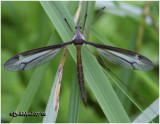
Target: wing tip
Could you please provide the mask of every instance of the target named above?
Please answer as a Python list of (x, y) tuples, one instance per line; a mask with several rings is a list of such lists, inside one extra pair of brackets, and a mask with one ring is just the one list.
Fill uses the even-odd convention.
[(17, 56), (11, 57), (13, 58), (8, 59), (4, 65), (4, 69), (8, 71), (18, 71), (18, 69), (15, 69), (13, 65), (13, 64), (19, 60), (19, 56), (15, 55)]

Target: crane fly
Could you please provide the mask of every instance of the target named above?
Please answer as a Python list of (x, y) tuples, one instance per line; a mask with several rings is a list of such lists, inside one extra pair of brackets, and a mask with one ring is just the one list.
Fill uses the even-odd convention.
[(90, 26), (101, 12), (105, 9), (103, 7), (98, 14), (92, 22), (84, 32), (86, 17), (87, 19), (87, 11), (86, 14), (84, 24), (82, 29), (79, 22), (75, 28), (76, 28), (76, 32), (75, 34), (69, 25), (69, 24), (66, 18), (64, 18), (64, 19), (71, 30), (74, 34), (74, 36), (72, 40), (68, 42), (44, 47), (35, 49), (29, 51), (23, 52), (9, 59), (4, 65), (5, 70), (12, 71), (28, 70), (36, 67), (46, 63), (50, 61), (56, 57), (56, 56), (60, 51), (62, 49), (69, 45), (74, 44), (76, 48), (77, 52), (77, 64), (78, 80), (81, 93), (81, 96), (84, 104), (86, 107), (87, 102), (86, 101), (86, 97), (84, 79), (83, 69), (81, 55), (81, 48), (84, 44), (89, 45), (90, 45), (96, 48), (98, 52), (105, 60), (118, 65), (122, 66), (122, 67), (134, 70), (138, 70), (147, 71), (153, 69), (153, 65), (151, 61), (147, 58), (146, 57), (135, 52), (134, 52), (120, 48), (95, 43), (85, 40), (84, 36), (83, 36), (87, 31)]

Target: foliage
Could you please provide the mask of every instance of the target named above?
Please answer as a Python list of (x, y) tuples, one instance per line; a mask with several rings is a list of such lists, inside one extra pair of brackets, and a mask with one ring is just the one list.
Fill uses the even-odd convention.
[[(138, 52), (152, 60), (155, 68), (151, 71), (146, 72), (132, 71), (128, 70), (109, 64), (110, 69), (132, 90), (141, 97), (140, 99), (133, 94), (133, 96), (142, 107), (143, 109), (149, 106), (158, 96), (158, 81), (159, 57), (158, 53), (159, 45), (159, 34), (157, 33), (159, 22), (158, 2), (150, 2), (149, 5), (150, 10), (144, 21), (143, 10), (147, 3), (143, 1), (139, 2), (104, 2), (101, 4), (97, 2), (95, 6), (97, 9), (106, 6), (105, 11), (97, 19), (90, 29), (89, 41), (109, 45), (108, 41), (121, 48), (130, 49), (135, 51), (137, 42), (141, 41), (141, 45), (138, 46)], [(61, 15), (52, 19), (46, 15), (47, 11), (43, 8), (39, 2), (13, 2), (9, 1), (7, 2), (3, 1), (2, 4), (1, 22), (2, 30), (2, 58), (2, 68), (1, 72), (2, 82), (1, 84), (2, 88), (2, 122), (10, 122), (11, 118), (8, 113), (15, 111), (21, 99), (32, 76), (34, 70), (15, 72), (6, 72), (3, 67), (6, 60), (11, 57), (21, 52), (40, 47), (45, 46), (49, 40), (53, 32), (57, 31), (61, 39), (57, 38), (60, 41), (55, 40), (53, 44), (63, 41), (65, 37), (69, 37), (66, 42), (70, 39), (71, 33), (67, 27), (58, 27), (53, 20), (57, 18), (62, 18), (60, 23), (65, 24)], [(105, 117), (106, 113), (105, 106), (101, 106), (104, 98), (98, 98), (99, 95), (96, 95), (96, 90), (100, 87), (107, 86), (106, 84), (96, 85), (95, 82), (104, 82), (101, 73), (96, 72), (97, 67), (100, 68), (98, 64), (94, 67), (92, 61), (88, 60), (93, 58), (96, 61), (91, 54), (86, 54), (87, 51), (84, 48), (82, 56), (84, 65), (87, 96), (87, 110), (83, 105), (82, 101), (80, 100), (79, 118), (77, 122), (107, 122), (114, 121)], [(65, 64), (62, 83), (60, 97), (60, 106), (58, 116), (56, 122), (68, 122), (68, 116), (70, 97), (71, 83), (73, 79), (72, 69), (74, 71), (76, 58), (72, 59), (75, 55), (69, 46), (70, 54), (67, 55), (67, 59)], [(33, 111), (36, 112), (44, 112), (49, 96), (54, 78), (60, 61), (61, 55), (60, 53), (50, 64), (43, 78), (37, 93), (35, 93), (35, 97), (33, 97), (33, 101), (30, 102), (31, 106), (29, 112)], [(111, 73), (112, 78), (106, 75), (107, 79), (110, 83), (116, 92), (116, 93), (119, 98), (112, 98), (120, 101), (131, 121), (135, 119), (141, 113), (115, 84), (113, 80), (117, 80)], [(75, 14), (76, 9), (69, 4), (78, 4), (78, 2), (75, 3), (71, 2), (63, 2), (68, 8), (68, 12), (71, 12), (71, 16)], [(42, 122), (43, 117), (26, 117), (24, 122)], [(143, 29), (142, 40), (138, 40), (140, 34), (139, 29), (141, 25)], [(121, 113), (120, 107), (110, 114)], [(105, 94), (105, 98), (112, 97), (111, 92), (107, 91), (110, 93)], [(69, 22), (73, 22), (73, 18), (72, 16), (68, 18)], [(89, 17), (88, 24), (94, 19), (90, 18)], [(67, 33), (62, 35), (63, 31), (65, 29)], [(74, 28), (74, 23), (71, 23), (71, 27)], [(96, 15), (98, 11), (94, 11), (94, 16)], [(95, 75), (94, 80), (91, 75)], [(93, 12), (89, 12), (88, 14), (93, 14)], [(93, 71), (87, 71), (89, 70), (95, 70)], [(131, 9), (126, 9), (128, 7)]]

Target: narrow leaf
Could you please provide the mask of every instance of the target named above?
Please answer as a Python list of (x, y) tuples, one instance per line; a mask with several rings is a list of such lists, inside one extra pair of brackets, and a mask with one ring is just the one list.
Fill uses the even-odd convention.
[(133, 122), (134, 123), (148, 123), (152, 121), (153, 119), (159, 115), (159, 98), (157, 98), (154, 102), (143, 111), (144, 112), (140, 114)]
[[(116, 94), (111, 86), (109, 81), (105, 75), (101, 67), (95, 58), (87, 50), (83, 49), (82, 50), (82, 58), (84, 69), (85, 80), (86, 80), (97, 99), (104, 113), (110, 122), (130, 122), (130, 121), (127, 115)], [(63, 18), (60, 18), (59, 14), (53, 4), (49, 4), (52, 2), (44, 2), (42, 1), (41, 3), (48, 15), (51, 20), (55, 26), (60, 35), (64, 42), (69, 41), (73, 38), (72, 37), (71, 32), (68, 32), (68, 28), (66, 24), (63, 23)], [(70, 23), (70, 24), (72, 28), (74, 23), (73, 20), (73, 19), (64, 5), (61, 3), (56, 4), (56, 2), (53, 3), (60, 8), (62, 8), (63, 12), (67, 12), (65, 14), (65, 16), (71, 18), (71, 20), (73, 23)], [(89, 2), (88, 11), (88, 13), (93, 14), (94, 2)], [(69, 48), (69, 51), (74, 59), (75, 60), (76, 60), (75, 55), (75, 47), (74, 50), (72, 46), (67, 48)], [(88, 26), (89, 24), (88, 19), (86, 23)], [(87, 18), (90, 19), (90, 17)]]
[[(46, 71), (48, 67), (49, 63), (48, 63), (44, 65), (37, 68), (36, 68), (28, 85), (25, 92), (24, 91), (23, 97), (22, 97), (20, 102), (17, 107), (16, 112), (28, 112), (29, 108), (30, 108), (31, 104), (32, 103), (37, 92), (43, 78)], [(48, 44), (49, 45), (53, 44), (55, 41), (59, 41), (61, 39), (57, 36), (59, 35), (55, 32), (54, 32), (49, 41)], [(13, 123), (14, 122), (18, 123), (19, 122), (24, 122), (22, 121), (26, 118), (24, 117), (15, 117), (17, 118), (13, 118), (11, 122)]]
[(71, 123), (78, 123), (79, 110), (80, 106), (80, 100), (81, 102), (80, 98), (81, 99), (79, 87), (77, 77), (77, 73), (76, 66), (75, 64), (73, 65), (74, 67), (72, 74), (73, 74), (72, 79), (72, 83), (70, 97), (70, 104), (69, 109), (68, 122)]
[(46, 115), (43, 119), (43, 123), (55, 123), (56, 121), (57, 116), (59, 108), (59, 100), (60, 90), (62, 78), (64, 64), (66, 59), (67, 51), (66, 47), (62, 57), (60, 64), (55, 77), (53, 83), (53, 85), (49, 99), (47, 104), (46, 111), (45, 110)]

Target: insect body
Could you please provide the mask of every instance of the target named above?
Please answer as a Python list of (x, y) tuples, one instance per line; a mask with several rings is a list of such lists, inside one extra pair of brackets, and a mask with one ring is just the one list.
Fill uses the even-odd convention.
[[(81, 27), (79, 23), (75, 28), (77, 30), (72, 40), (72, 41), (64, 43), (48, 46), (28, 51), (19, 54), (11, 58), (6, 62), (4, 66), (5, 70), (12, 71), (27, 70), (39, 66), (52, 60), (60, 51), (60, 50), (68, 45), (73, 44), (76, 46), (77, 52), (77, 62), (78, 80), (81, 92), (81, 94), (84, 105), (86, 105), (86, 95), (85, 91), (84, 78), (82, 62), (81, 55), (81, 48), (83, 44), (90, 45), (96, 48), (97, 50), (104, 59), (113, 63), (129, 69), (146, 71), (150, 70), (154, 67), (153, 66), (152, 62), (147, 58), (137, 53), (127, 50), (115, 47), (105, 45), (97, 44), (92, 42), (86, 41), (84, 37), (83, 36), (83, 30), (81, 33)], [(83, 29), (84, 31), (84, 27), (83, 25)], [(102, 11), (103, 10), (99, 11), (102, 12)]]

